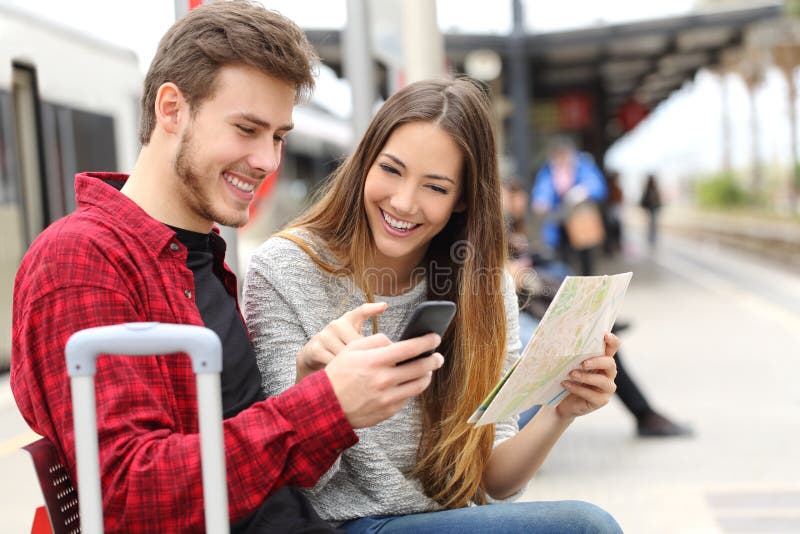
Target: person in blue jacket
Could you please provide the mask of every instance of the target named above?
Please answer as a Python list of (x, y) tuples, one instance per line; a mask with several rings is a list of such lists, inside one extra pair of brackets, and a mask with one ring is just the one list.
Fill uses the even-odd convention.
[[(531, 266), (557, 283), (570, 274), (569, 261), (577, 252), (581, 266), (581, 276), (593, 275), (592, 249), (574, 250), (568, 240), (564, 226), (564, 222), (571, 208), (585, 201), (601, 203), (608, 194), (607, 181), (591, 156), (578, 152), (570, 139), (561, 137), (553, 140), (548, 147), (548, 160), (537, 173), (531, 195), (531, 205), (534, 213), (542, 217), (542, 239), (545, 245), (557, 252), (560, 260), (541, 263), (533, 262)], [(676, 423), (652, 408), (644, 394), (626, 370), (621, 357), (617, 354), (617, 395), (636, 420), (638, 435), (644, 437), (692, 436), (692, 427)], [(520, 316), (521, 334), (521, 346), (526, 347), (541, 317), (522, 312)], [(535, 415), (539, 407), (535, 406), (520, 415), (519, 423), (520, 429)]]
[(537, 173), (531, 195), (531, 206), (535, 214), (543, 218), (542, 227), (542, 239), (545, 245), (556, 251), (562, 260), (568, 263), (577, 252), (580, 263), (580, 275), (591, 275), (593, 270), (592, 253), (591, 248), (574, 250), (566, 234), (564, 223), (570, 209), (584, 202), (601, 203), (608, 194), (605, 178), (591, 156), (578, 152), (569, 138), (556, 138), (548, 147), (548, 160)]

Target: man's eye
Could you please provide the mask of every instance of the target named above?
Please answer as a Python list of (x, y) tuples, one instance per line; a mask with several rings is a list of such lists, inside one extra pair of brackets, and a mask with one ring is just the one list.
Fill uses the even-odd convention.
[(252, 135), (255, 131), (254, 129), (241, 125), (236, 125), (237, 128), (243, 133), (248, 135)]
[(277, 135), (277, 133), (274, 137), (274, 140), (278, 142), (285, 143), (286, 143), (287, 140), (285, 135)]

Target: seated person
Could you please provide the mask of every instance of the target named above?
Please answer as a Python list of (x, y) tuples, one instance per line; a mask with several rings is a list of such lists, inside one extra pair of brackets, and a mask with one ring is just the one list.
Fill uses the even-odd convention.
[[(549, 258), (533, 249), (526, 234), (525, 221), (528, 201), (525, 189), (512, 177), (503, 183), (503, 203), (510, 259), (507, 267), (514, 280), (520, 307), (519, 320), (520, 340), (523, 350), (533, 336), (541, 319), (564, 278), (574, 274), (568, 264), (553, 258)], [(616, 395), (635, 419), (637, 435), (641, 437), (676, 437), (693, 435), (691, 427), (674, 422), (654, 409), (626, 369), (619, 351), (616, 355), (617, 375), (615, 381), (617, 386)], [(540, 409), (538, 405), (520, 414), (518, 423), (520, 428), (524, 427)], [(630, 325), (617, 319), (612, 332), (618, 333)]]
[[(237, 302), (237, 281), (224, 264), (225, 243), (213, 228), (215, 222), (237, 227), (246, 223), (254, 189), (277, 167), (296, 98), (312, 89), (315, 55), (301, 30), (289, 20), (252, 2), (212, 2), (190, 11), (163, 37), (145, 81), (140, 136), (142, 148), (131, 176), (109, 173), (82, 173), (75, 182), (78, 211), (52, 224), (35, 240), (21, 263), (14, 289), (11, 385), (19, 410), (32, 429), (54, 443), (69, 474), (76, 481), (76, 459), (70, 386), (63, 352), (68, 338), (81, 329), (119, 323), (147, 321), (208, 326), (220, 336), (223, 347), (222, 389), (229, 510), (234, 532), (324, 532), (332, 529), (291, 486), (313, 486), (345, 449), (359, 440), (352, 428), (374, 424), (396, 413), (406, 399), (422, 392), (442, 357), (433, 355), (414, 368), (398, 370), (393, 363), (435, 347), (435, 335), (393, 345), (367, 339), (348, 347), (332, 364), (276, 397), (265, 397), (255, 357)], [(200, 532), (205, 528), (195, 381), (188, 357), (154, 355), (136, 358), (98, 358), (96, 378), (97, 418), (105, 530), (111, 532)], [(366, 382), (359, 376), (377, 370), (415, 380), (413, 388)]]
[[(570, 394), (555, 408), (544, 408), (524, 430), (518, 431), (515, 418), (477, 428), (466, 421), (519, 354), (517, 302), (513, 284), (504, 270), (507, 257), (494, 140), (486, 94), (474, 81), (460, 79), (420, 82), (409, 85), (388, 99), (367, 129), (356, 150), (331, 177), (319, 201), (287, 229), (263, 244), (252, 257), (245, 284), (245, 313), (268, 394), (278, 394), (316, 370), (335, 364), (345, 350), (371, 333), (396, 339), (415, 306), (424, 300), (447, 300), (457, 303), (457, 314), (439, 346), (445, 361), (429, 388), (391, 419), (359, 433), (360, 443), (345, 452), (308, 495), (320, 515), (348, 532), (621, 532), (611, 515), (589, 503), (571, 501), (482, 504), (516, 497), (575, 418), (605, 406), (614, 390), (616, 337), (606, 333), (606, 355), (585, 360), (564, 384)], [(370, 318), (343, 312), (365, 302), (382, 302)]]

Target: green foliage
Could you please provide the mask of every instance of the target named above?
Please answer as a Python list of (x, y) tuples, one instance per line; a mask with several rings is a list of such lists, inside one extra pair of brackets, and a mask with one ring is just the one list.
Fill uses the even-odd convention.
[(752, 200), (746, 191), (741, 187), (733, 174), (729, 173), (723, 173), (698, 181), (695, 185), (695, 194), (698, 204), (703, 207), (714, 208), (723, 208), (742, 207), (751, 204)]
[(784, 7), (785, 13), (791, 17), (796, 17), (794, 18), (800, 17), (800, 1), (796, 0), (784, 0)]
[(800, 163), (799, 163), (795, 165), (793, 180), (794, 180), (795, 188), (800, 191)]

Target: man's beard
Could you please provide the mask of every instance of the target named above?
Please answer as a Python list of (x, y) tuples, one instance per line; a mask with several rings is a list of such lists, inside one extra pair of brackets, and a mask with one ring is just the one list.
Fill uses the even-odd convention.
[[(175, 172), (186, 187), (182, 191), (183, 200), (198, 216), (225, 226), (242, 227), (247, 221), (246, 217), (237, 216), (229, 217), (215, 210), (207, 191), (202, 188), (203, 180), (197, 176), (203, 176), (192, 165), (196, 152), (193, 143), (192, 130), (188, 128), (181, 138), (180, 145), (173, 166)], [(208, 185), (212, 184), (213, 180), (208, 180)]]

